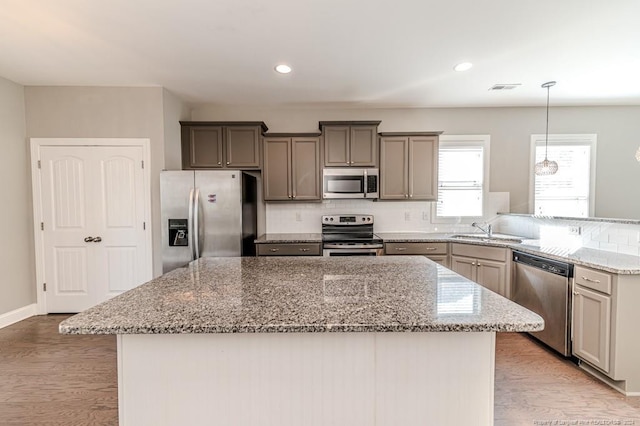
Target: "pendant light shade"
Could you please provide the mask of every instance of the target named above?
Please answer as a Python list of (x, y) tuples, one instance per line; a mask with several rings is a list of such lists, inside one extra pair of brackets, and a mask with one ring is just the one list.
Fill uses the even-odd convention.
[(539, 176), (551, 175), (555, 174), (558, 170), (558, 164), (556, 161), (552, 161), (548, 160), (547, 156), (548, 152), (548, 138), (549, 130), (548, 132), (549, 120), (549, 89), (557, 83), (555, 81), (551, 81), (545, 83), (540, 86), (547, 89), (546, 119), (545, 146), (545, 159), (542, 161), (535, 164), (535, 174)]
[(638, 162), (640, 162), (640, 146), (636, 152), (635, 157)]

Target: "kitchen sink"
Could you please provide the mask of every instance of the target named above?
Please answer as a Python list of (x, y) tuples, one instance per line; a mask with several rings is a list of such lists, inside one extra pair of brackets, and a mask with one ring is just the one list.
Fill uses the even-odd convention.
[(524, 240), (520, 237), (511, 235), (503, 234), (493, 234), (490, 239), (486, 234), (474, 233), (469, 234), (456, 234), (451, 236), (452, 238), (459, 239), (470, 239), (482, 241), (487, 242), (493, 242), (516, 243), (520, 243)]

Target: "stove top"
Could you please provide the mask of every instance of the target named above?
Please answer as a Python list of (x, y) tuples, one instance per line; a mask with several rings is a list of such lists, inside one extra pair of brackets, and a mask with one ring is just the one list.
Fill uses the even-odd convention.
[(374, 220), (372, 215), (328, 215), (322, 217), (322, 239), (325, 243), (346, 245), (361, 245), (365, 244), (378, 245), (382, 245), (382, 239), (373, 233), (373, 226)]

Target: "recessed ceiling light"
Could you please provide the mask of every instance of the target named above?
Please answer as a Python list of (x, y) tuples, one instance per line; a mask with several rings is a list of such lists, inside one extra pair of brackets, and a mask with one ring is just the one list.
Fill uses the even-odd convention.
[(466, 71), (472, 68), (473, 66), (473, 64), (469, 62), (458, 63), (454, 68), (454, 70), (459, 72)]
[(287, 74), (291, 72), (292, 70), (293, 69), (289, 66), (285, 64), (280, 64), (275, 67), (275, 71), (282, 74)]

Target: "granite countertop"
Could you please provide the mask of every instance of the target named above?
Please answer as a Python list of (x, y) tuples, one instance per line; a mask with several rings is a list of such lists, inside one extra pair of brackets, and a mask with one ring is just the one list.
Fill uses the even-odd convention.
[(60, 332), (66, 334), (125, 334), (303, 332), (489, 332), (540, 331), (543, 327), (543, 319), (536, 314), (504, 298), (421, 256), (339, 257), (270, 257), (205, 258), (192, 262), (188, 267), (175, 270), (64, 321), (60, 325)]
[(531, 254), (593, 268), (617, 274), (628, 275), (640, 274), (640, 256), (636, 256), (585, 248), (574, 248), (551, 246), (545, 246), (538, 240), (523, 239), (521, 243), (495, 240), (489, 241), (478, 239), (453, 237), (457, 234), (429, 233), (417, 233), (376, 233), (386, 242), (449, 242), (509, 248)]
[(322, 243), (322, 235), (319, 233), (271, 233), (269, 234), (264, 234), (260, 236), (254, 241), (256, 244), (275, 243)]

